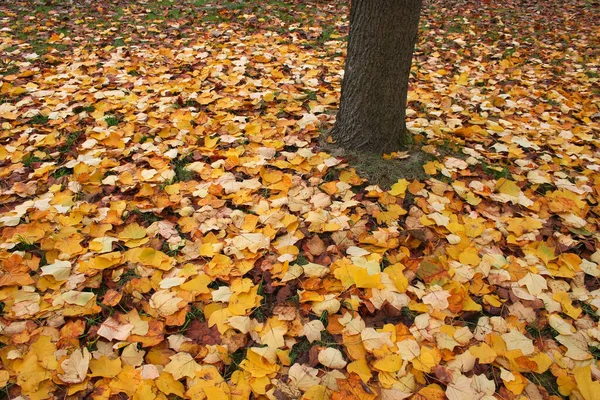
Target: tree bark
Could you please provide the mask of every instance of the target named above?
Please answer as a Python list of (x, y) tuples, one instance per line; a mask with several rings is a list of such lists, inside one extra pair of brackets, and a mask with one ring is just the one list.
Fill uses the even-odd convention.
[(412, 142), (411, 137), (406, 128), (405, 115), (410, 68), (417, 35), (422, 0), (352, 0), (350, 16), (350, 29), (348, 49), (342, 86), (341, 103), (331, 135), (337, 145), (345, 149), (383, 153), (400, 150)]

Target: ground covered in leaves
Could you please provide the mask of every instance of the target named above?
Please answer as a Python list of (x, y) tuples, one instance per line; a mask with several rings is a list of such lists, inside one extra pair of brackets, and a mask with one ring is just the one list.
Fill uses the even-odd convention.
[(388, 188), (318, 146), (318, 137), (331, 128), (337, 108), (348, 26), (346, 2), (304, 1), (197, 1), (99, 2), (49, 0), (4, 2), (0, 7), (0, 236), (0, 387), (5, 398), (263, 399), (599, 399), (600, 308), (600, 151), (598, 3), (594, 1), (428, 1), (424, 8), (409, 97), (408, 124), (421, 148), (419, 158), (405, 152), (386, 156), (391, 163), (400, 160), (420, 170), (418, 178), (396, 178)]

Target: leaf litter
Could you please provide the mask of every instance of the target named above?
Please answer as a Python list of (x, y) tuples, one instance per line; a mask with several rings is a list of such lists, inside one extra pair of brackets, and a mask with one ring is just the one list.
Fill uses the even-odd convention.
[[(338, 105), (349, 11), (345, 2), (266, 2), (260, 5), (202, 1), (93, 5), (82, 2), (14, 2), (0, 7), (2, 23), (0, 107), (1, 241), (0, 386), (6, 396), (39, 399), (69, 396), (75, 398), (274, 398), (278, 399), (471, 398), (598, 398), (600, 237), (598, 233), (600, 170), (597, 9), (592, 2), (466, 2), (459, 7), (432, 0), (424, 7), (409, 96), (408, 125), (429, 158), (422, 166), (426, 179), (399, 179), (389, 190), (366, 181), (343, 157), (333, 157), (317, 145), (317, 137), (332, 126)], [(385, 157), (405, 160), (409, 154), (397, 153)]]

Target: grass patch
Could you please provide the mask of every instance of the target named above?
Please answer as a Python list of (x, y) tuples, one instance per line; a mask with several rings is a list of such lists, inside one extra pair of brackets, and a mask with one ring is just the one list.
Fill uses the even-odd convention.
[(136, 278), (140, 278), (140, 275), (133, 269), (127, 269), (120, 277), (120, 278), (117, 284), (119, 288), (121, 288), (127, 284), (131, 280)]
[(511, 179), (512, 176), (509, 170), (506, 166), (493, 166), (483, 161), (480, 165), (481, 165), (482, 171), (487, 175), (492, 177), (497, 180), (503, 178), (507, 179)]
[(549, 395), (557, 396), (559, 398), (564, 399), (568, 398), (561, 395), (558, 389), (557, 378), (549, 371), (547, 371), (542, 374), (534, 373), (526, 373), (523, 375), (533, 383), (542, 387), (547, 391)]
[(268, 303), (267, 297), (265, 294), (262, 278), (258, 285), (257, 295), (262, 296), (261, 304), (253, 310), (249, 317), (254, 318), (259, 322), (265, 322), (272, 314), (273, 309), (273, 305)]
[(109, 127), (116, 126), (120, 123), (120, 119), (116, 116), (112, 115), (107, 115), (104, 119), (108, 126)]
[(335, 27), (331, 26), (328, 26), (324, 27), (321, 33), (317, 39), (318, 44), (323, 44), (326, 42), (331, 40), (332, 33), (333, 35), (336, 30)]
[(246, 357), (247, 348), (241, 348), (236, 351), (230, 355), (231, 359), (231, 363), (225, 367), (222, 375), (225, 380), (229, 380), (234, 372), (239, 369), (239, 366)]
[(199, 308), (193, 305), (192, 305), (190, 309), (191, 310), (187, 312), (185, 321), (181, 328), (180, 332), (184, 332), (189, 327), (190, 323), (196, 320), (203, 322), (205, 321), (205, 317), (203, 311)]
[(592, 306), (584, 302), (580, 302), (580, 305), (582, 309), (582, 311), (596, 322), (600, 322), (600, 317), (597, 313)]
[(186, 166), (192, 162), (192, 158), (189, 156), (184, 156), (173, 160), (171, 164), (175, 173), (175, 176), (172, 183), (192, 180), (194, 177), (194, 172), (190, 170), (186, 169)]
[(72, 174), (73, 170), (73, 169), (65, 167), (61, 167), (57, 169), (52, 173), (52, 177), (53, 177), (56, 179)]
[(311, 350), (312, 344), (304, 336), (300, 341), (293, 345), (292, 349), (290, 350), (289, 357), (292, 365), (293, 364), (294, 364), (297, 358), (302, 354), (307, 352)]
[(16, 74), (18, 71), (19, 73), (20, 68), (16, 66), (10, 66), (6, 67), (0, 66), (0, 68), (4, 70), (3, 72), (0, 72), (1, 75), (9, 75)]
[(595, 346), (591, 346), (591, 344), (588, 348), (593, 357), (597, 360), (599, 360), (600, 358), (600, 348)]
[(65, 139), (65, 143), (58, 148), (59, 152), (62, 153), (67, 153), (71, 151), (83, 133), (81, 132), (73, 132), (75, 133), (70, 133)]
[(302, 266), (308, 264), (309, 262), (309, 261), (304, 255), (300, 254), (297, 258), (295, 262), (295, 264)]
[(76, 115), (82, 112), (92, 113), (91, 112), (95, 111), (95, 107), (91, 105), (87, 106), (78, 106), (74, 108), (73, 107), (73, 111)]
[(368, 184), (375, 184), (384, 189), (388, 189), (400, 179), (415, 180), (423, 180), (428, 178), (423, 169), (424, 164), (433, 159), (433, 156), (415, 147), (410, 152), (410, 157), (403, 159), (396, 159), (386, 160), (380, 154), (354, 151), (348, 151), (334, 148), (332, 149), (323, 149), (329, 151), (335, 156), (344, 156), (351, 167), (355, 168), (358, 174), (368, 180)]
[(536, 323), (533, 323), (526, 326), (527, 331), (532, 337), (537, 338), (554, 338), (560, 334), (549, 325), (541, 326)]
[(116, 38), (113, 42), (112, 46), (116, 48), (125, 46), (125, 42), (123, 38)]
[(462, 33), (464, 32), (464, 28), (462, 24), (458, 23), (454, 23), (447, 28), (446, 32), (449, 33)]
[(46, 124), (49, 120), (49, 118), (40, 114), (38, 114), (36, 115), (30, 119), (29, 123), (35, 125), (42, 125)]
[(137, 215), (142, 222), (146, 225), (148, 226), (155, 222), (163, 220), (162, 219), (162, 218), (152, 212), (144, 212), (136, 208), (131, 211), (131, 213)]
[(13, 249), (14, 251), (18, 251), (29, 252), (36, 250), (39, 248), (35, 243), (29, 241), (29, 239), (23, 236), (19, 235), (18, 237), (17, 235), (17, 244)]
[(31, 154), (27, 154), (24, 158), (23, 156), (22, 162), (26, 168), (32, 168), (34, 163), (41, 162), (42, 160), (38, 157)]

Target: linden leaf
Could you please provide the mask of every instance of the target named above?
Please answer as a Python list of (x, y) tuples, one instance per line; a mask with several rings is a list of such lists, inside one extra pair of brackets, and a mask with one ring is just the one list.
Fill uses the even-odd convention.
[(318, 359), (321, 364), (325, 366), (330, 368), (339, 369), (344, 368), (347, 364), (343, 357), (342, 353), (338, 350), (334, 348), (327, 348), (320, 351), (318, 355)]
[(321, 332), (326, 328), (320, 320), (314, 320), (304, 324), (302, 333), (311, 343), (315, 341), (321, 340)]
[(303, 365), (295, 364), (290, 367), (288, 374), (294, 385), (299, 389), (304, 391), (308, 390), (312, 387), (320, 384), (321, 380), (318, 376), (319, 370)]

